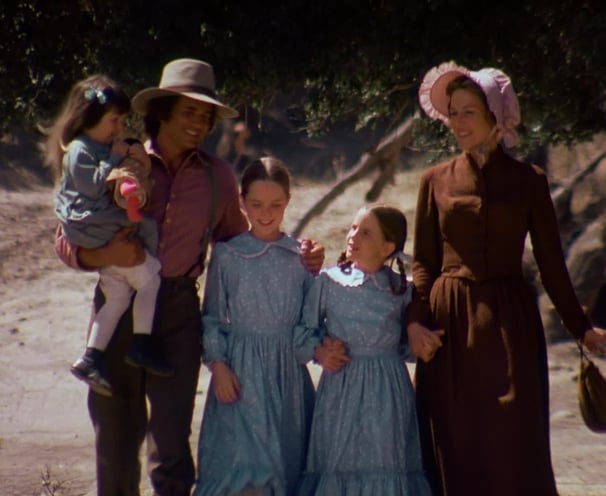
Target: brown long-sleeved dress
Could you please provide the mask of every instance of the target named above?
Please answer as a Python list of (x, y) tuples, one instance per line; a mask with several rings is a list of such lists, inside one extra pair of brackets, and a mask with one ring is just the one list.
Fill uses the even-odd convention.
[(581, 338), (591, 326), (578, 303), (565, 265), (557, 223), (546, 177), (540, 169), (517, 161), (498, 148), (481, 168), (466, 154), (428, 169), (422, 176), (416, 213), (413, 275), (417, 293), (409, 308), (408, 319), (446, 330), (442, 347), (431, 362), (418, 364), (416, 372), (417, 398), (428, 472), (442, 485), (443, 494), (450, 496), (551, 496), (557, 494), (550, 458), (548, 380), (545, 338), (535, 295), (522, 273), (522, 256), (528, 232), (543, 285), (567, 327), (575, 337)]

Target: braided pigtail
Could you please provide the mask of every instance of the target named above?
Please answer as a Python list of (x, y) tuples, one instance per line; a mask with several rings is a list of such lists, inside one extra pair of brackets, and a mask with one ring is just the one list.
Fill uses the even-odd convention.
[[(387, 259), (391, 273), (389, 278), (389, 282), (391, 290), (394, 294), (402, 294), (406, 291), (407, 283), (405, 268), (404, 263), (406, 260), (406, 256), (403, 251), (407, 235), (407, 223), (405, 215), (398, 209), (390, 206), (377, 204), (368, 207), (368, 211), (374, 214), (377, 219), (385, 240), (394, 244), (394, 250)], [(393, 270), (394, 259), (397, 265), (400, 279), (397, 285), (394, 281)]]
[[(404, 263), (400, 252), (392, 255), (389, 266), (391, 270), (389, 278), (389, 282), (392, 293), (399, 295), (405, 293), (407, 286), (407, 281)], [(397, 272), (393, 270), (394, 260), (397, 265), (400, 279), (397, 285), (395, 284), (394, 279), (391, 274)]]
[(346, 252), (342, 251), (338, 258), (337, 263), (337, 265), (343, 273), (351, 273), (351, 271), (352, 261), (348, 260), (347, 261)]

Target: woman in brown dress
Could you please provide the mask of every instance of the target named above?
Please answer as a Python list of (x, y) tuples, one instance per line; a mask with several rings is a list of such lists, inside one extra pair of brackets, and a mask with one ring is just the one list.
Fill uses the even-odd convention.
[[(425, 171), (421, 180), (416, 213), (413, 273), (416, 294), (408, 314), (410, 345), (420, 358), (416, 372), (417, 396), (427, 473), (434, 482), (436, 494), (453, 496), (552, 496), (557, 494), (550, 456), (548, 378), (545, 337), (534, 293), (522, 273), (522, 257), (528, 233), (543, 284), (569, 331), (595, 353), (606, 344), (606, 331), (593, 327), (584, 314), (574, 292), (564, 260), (556, 218), (546, 177), (539, 168), (515, 160), (504, 150), (519, 143), (514, 129), (520, 122), (519, 106), (508, 76), (495, 68), (472, 71), (448, 62), (428, 71), (420, 88), (420, 105), (430, 117), (447, 123), (463, 153)], [(431, 333), (424, 326), (441, 331)]]

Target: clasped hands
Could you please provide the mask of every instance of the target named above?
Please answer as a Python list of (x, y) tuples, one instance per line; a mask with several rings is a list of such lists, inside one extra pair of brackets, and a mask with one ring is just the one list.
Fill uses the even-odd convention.
[[(444, 334), (444, 330), (431, 330), (417, 322), (412, 322), (407, 325), (407, 330), (410, 350), (416, 356), (425, 362), (431, 361), (442, 344), (441, 338)], [(606, 355), (606, 330), (596, 327), (594, 327), (586, 332), (583, 341), (584, 346), (592, 352), (598, 355), (602, 356)]]
[(349, 357), (344, 343), (336, 338), (325, 337), (321, 345), (315, 348), (314, 353), (314, 360), (322, 367), (324, 371), (332, 373), (338, 372), (341, 368), (351, 361), (350, 357)]
[(437, 351), (442, 345), (442, 341), (441, 337), (445, 334), (444, 330), (432, 330), (417, 322), (412, 322), (407, 325), (408, 342), (410, 350), (414, 355), (425, 362), (428, 362), (433, 359)]

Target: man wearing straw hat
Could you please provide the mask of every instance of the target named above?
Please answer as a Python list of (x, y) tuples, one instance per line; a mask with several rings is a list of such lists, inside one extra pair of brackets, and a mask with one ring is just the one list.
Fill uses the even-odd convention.
[[(148, 470), (156, 496), (189, 496), (195, 477), (195, 472), (189, 442), (200, 364), (201, 334), (200, 304), (196, 281), (203, 270), (208, 243), (226, 239), (247, 229), (249, 224), (240, 210), (237, 184), (230, 165), (198, 149), (200, 145), (218, 121), (238, 116), (238, 112), (216, 99), (213, 67), (203, 61), (192, 59), (176, 59), (164, 67), (159, 85), (139, 91), (133, 98), (133, 108), (144, 116), (145, 131), (149, 138), (146, 147), (152, 161), (153, 190), (149, 210), (157, 221), (160, 236), (157, 256), (162, 263), (162, 284), (159, 292), (154, 328), (158, 343), (176, 374), (170, 377), (147, 375), (141, 370), (126, 365), (124, 359), (132, 334), (131, 311), (125, 313), (106, 352), (105, 372), (113, 386), (114, 394), (106, 398), (89, 390), (88, 406), (96, 437), (97, 488), (99, 496), (138, 496), (140, 479), (139, 452), (145, 438), (147, 442)], [(121, 231), (106, 247), (90, 250), (70, 245), (59, 235), (57, 241), (57, 251), (61, 258), (72, 267), (91, 269), (109, 264), (128, 265), (139, 263), (144, 253), (136, 240)], [(313, 249), (302, 257), (304, 262), (311, 270), (319, 269), (324, 259), (323, 247), (315, 245)], [(103, 303), (98, 292), (97, 309)], [(146, 397), (150, 407), (148, 416)]]

